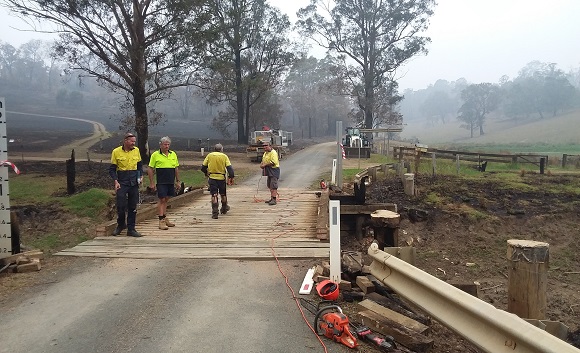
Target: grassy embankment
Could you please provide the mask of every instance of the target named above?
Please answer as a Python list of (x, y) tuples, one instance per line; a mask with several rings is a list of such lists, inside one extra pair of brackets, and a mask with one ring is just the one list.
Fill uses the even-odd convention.
[[(94, 226), (104, 222), (110, 220), (110, 209), (114, 202), (114, 196), (110, 189), (94, 188), (68, 196), (66, 192), (66, 175), (43, 175), (33, 174), (12, 175), (10, 179), (10, 198), (11, 206), (23, 209), (31, 209), (37, 214), (36, 218), (43, 218), (42, 223), (46, 225), (39, 230), (29, 229), (21, 229), (21, 243), (28, 248), (40, 249), (49, 254), (64, 248), (73, 246), (89, 239), (94, 235)], [(200, 170), (181, 169), (180, 178), (187, 185), (198, 189), (208, 184), (206, 178)], [(250, 174), (250, 170), (236, 170), (236, 176), (239, 181)], [(77, 175), (77, 183), (82, 183), (87, 176)], [(62, 223), (58, 226), (52, 226), (56, 223)]]

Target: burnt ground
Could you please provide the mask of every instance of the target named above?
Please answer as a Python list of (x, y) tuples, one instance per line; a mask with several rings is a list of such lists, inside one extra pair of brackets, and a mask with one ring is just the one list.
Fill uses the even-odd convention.
[[(519, 188), (507, 187), (489, 172), (490, 177), (468, 180), (450, 176), (416, 176), (417, 197), (405, 196), (400, 180), (394, 177), (374, 182), (367, 191), (367, 203), (381, 202), (396, 203), (401, 214), (400, 245), (411, 245), (417, 248), (417, 267), (445, 281), (480, 282), (481, 299), (501, 309), (507, 309), (507, 261), (505, 257), (508, 239), (528, 239), (550, 243), (550, 270), (548, 274), (548, 304), (547, 319), (559, 321), (570, 327), (569, 341), (575, 340), (580, 348), (579, 300), (580, 296), (580, 244), (578, 234), (580, 175), (541, 175), (530, 173), (519, 176)], [(22, 205), (14, 207), (20, 216), (23, 246), (48, 234), (59, 234), (60, 242), (54, 250), (72, 246), (78, 241), (93, 236), (95, 224), (105, 219), (112, 219), (114, 212), (112, 205), (108, 213), (100, 216), (99, 220), (79, 219), (61, 209), (56, 205)], [(106, 170), (108, 163), (77, 163), (77, 193), (93, 187), (111, 189), (111, 183)], [(431, 352), (440, 353), (479, 352), (474, 346), (460, 338), (441, 325), (434, 322), (430, 336), (434, 338), (435, 344)], [(42, 272), (0, 276), (0, 299), (23, 286), (29, 286), (43, 281)], [(23, 161), (16, 164), (24, 172), (41, 176), (62, 174), (65, 169), (64, 162), (37, 162)], [(345, 249), (365, 252), (373, 238), (368, 237), (359, 242), (353, 237), (343, 244)], [(68, 260), (49, 256), (43, 263), (43, 270), (61, 266)], [(244, 147), (225, 143), (227, 150), (242, 152)], [(377, 352), (374, 348), (362, 345), (360, 352)], [(347, 313), (355, 308), (348, 303), (341, 303)], [(61, 196), (65, 191), (57, 190), (54, 196)], [(467, 262), (477, 265), (467, 267)]]
[[(500, 309), (507, 310), (507, 267), (506, 252), (508, 239), (523, 239), (550, 243), (550, 261), (548, 279), (548, 306), (546, 319), (562, 322), (570, 328), (569, 342), (580, 348), (580, 321), (579, 317), (580, 281), (580, 247), (578, 227), (580, 212), (580, 203), (578, 192), (580, 188), (580, 175), (542, 175), (528, 173), (516, 176), (518, 187), (510, 187), (491, 174), (475, 179), (465, 179), (453, 176), (416, 176), (417, 196), (411, 197), (405, 194), (400, 179), (394, 176), (373, 183), (367, 190), (367, 203), (397, 203), (401, 217), (399, 240), (400, 246), (413, 245), (417, 250), (417, 267), (444, 281), (470, 283), (475, 281), (480, 284), (481, 299)], [(473, 345), (459, 338), (446, 328), (435, 322), (431, 336), (435, 339), (435, 345), (431, 352), (479, 352)], [(365, 238), (362, 243), (350, 242), (347, 246), (365, 252), (372, 238)], [(476, 266), (466, 266), (468, 262)]]

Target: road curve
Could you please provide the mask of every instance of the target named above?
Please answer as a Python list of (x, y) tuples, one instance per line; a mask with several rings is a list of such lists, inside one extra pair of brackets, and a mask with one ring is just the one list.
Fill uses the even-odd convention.
[(7, 113), (18, 115), (25, 115), (42, 117), (60, 119), (71, 120), (89, 123), (89, 124), (93, 125), (93, 132), (91, 136), (81, 139), (73, 141), (66, 145), (62, 146), (51, 152), (52, 156), (62, 157), (69, 155), (74, 148), (76, 156), (85, 156), (89, 148), (100, 141), (112, 136), (108, 131), (107, 133), (105, 126), (101, 123), (86, 119), (70, 117), (59, 116), (40, 114), (18, 112), (12, 111), (8, 111)]

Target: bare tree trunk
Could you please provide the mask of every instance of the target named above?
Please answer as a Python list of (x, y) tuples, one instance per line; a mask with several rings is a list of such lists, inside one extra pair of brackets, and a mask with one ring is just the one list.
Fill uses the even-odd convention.
[(238, 139), (238, 143), (243, 144), (247, 144), (247, 139), (245, 135), (244, 112), (243, 95), (242, 80), (241, 57), (241, 53), (238, 48), (235, 55), (235, 64), (236, 86), (236, 93), (237, 113), (237, 117)]
[(141, 158), (145, 164), (149, 159), (147, 148), (148, 136), (148, 119), (145, 95), (145, 89), (143, 84), (139, 87), (134, 87), (134, 100), (135, 122), (135, 130), (137, 134), (137, 146), (140, 150)]
[[(144, 20), (141, 9), (135, 9), (133, 16), (135, 38), (132, 38), (132, 45), (134, 48), (131, 58), (131, 66), (133, 69), (133, 100), (135, 116), (135, 128), (137, 135), (137, 146), (140, 150), (141, 158), (145, 164), (149, 160), (147, 148), (148, 138), (148, 129), (149, 125), (146, 100), (146, 89), (145, 87), (147, 74), (146, 70), (145, 47)], [(136, 3), (134, 7), (138, 6)]]

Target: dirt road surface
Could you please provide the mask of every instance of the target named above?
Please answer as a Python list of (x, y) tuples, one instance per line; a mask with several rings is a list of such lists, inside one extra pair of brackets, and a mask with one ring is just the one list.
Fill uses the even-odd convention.
[[(89, 352), (202, 352), (206, 353), (239, 352), (324, 352), (317, 336), (310, 330), (297, 307), (290, 287), (297, 292), (306, 270), (313, 265), (313, 261), (266, 261), (260, 262), (229, 260), (147, 260), (74, 258), (64, 265), (50, 268), (44, 283), (24, 290), (20, 296), (8, 298), (0, 308), (3, 325), (0, 352), (12, 353)], [(329, 143), (303, 150), (283, 160), (281, 184), (285, 187), (308, 187), (325, 171), (330, 170), (335, 144)], [(325, 339), (329, 352), (346, 352), (351, 350)], [(257, 175), (244, 182), (254, 186), (261, 178)], [(312, 322), (314, 315), (304, 312), (307, 321)], [(215, 232), (220, 231), (217, 221)], [(255, 217), (267, 217), (266, 213)]]

